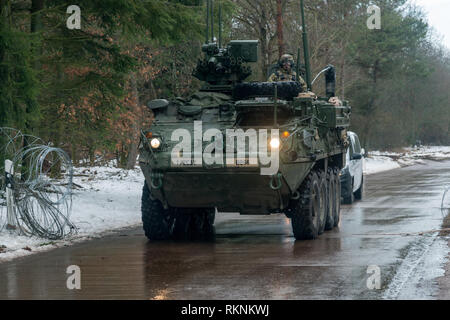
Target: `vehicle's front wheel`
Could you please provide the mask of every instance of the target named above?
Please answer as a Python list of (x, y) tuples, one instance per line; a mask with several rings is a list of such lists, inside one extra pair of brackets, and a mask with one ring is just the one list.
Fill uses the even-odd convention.
[(162, 204), (158, 199), (152, 200), (150, 196), (150, 191), (146, 181), (143, 188), (141, 203), (141, 208), (143, 227), (146, 237), (150, 240), (166, 240), (170, 238), (170, 234), (169, 221), (170, 219), (168, 210), (164, 209)]
[(215, 218), (215, 209), (206, 209), (200, 208), (196, 209), (192, 208), (177, 208), (176, 211), (175, 220), (173, 230), (173, 238), (177, 240), (208, 240), (214, 238), (215, 234), (214, 222)]
[(320, 212), (323, 205), (321, 202), (321, 185), (319, 177), (316, 172), (311, 172), (305, 180), (300, 188), (300, 198), (293, 203), (290, 214), (292, 227), (294, 235), (297, 240), (307, 240), (314, 239), (318, 237), (321, 225), (320, 216)]

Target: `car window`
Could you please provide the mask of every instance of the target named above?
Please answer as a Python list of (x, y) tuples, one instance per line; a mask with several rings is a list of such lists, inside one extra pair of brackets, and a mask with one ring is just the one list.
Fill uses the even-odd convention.
[(356, 135), (352, 136), (354, 137), (354, 152), (360, 154), (361, 152), (361, 147), (359, 139)]
[(350, 158), (351, 158), (355, 152), (355, 143), (354, 136), (352, 135), (348, 136), (350, 137), (350, 148), (349, 146)]

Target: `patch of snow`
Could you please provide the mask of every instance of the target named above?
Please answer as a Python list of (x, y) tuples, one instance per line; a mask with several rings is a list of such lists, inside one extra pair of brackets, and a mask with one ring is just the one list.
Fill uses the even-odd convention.
[(438, 161), (450, 159), (450, 147), (446, 146), (421, 146), (423, 147), (403, 148), (403, 152), (375, 151), (369, 152), (368, 156), (365, 160), (364, 170), (364, 174), (368, 175), (381, 172), (399, 168), (419, 164), (424, 164), (426, 160), (433, 160)]
[(433, 298), (433, 294), (438, 291), (438, 287), (436, 279), (444, 275), (445, 271), (446, 258), (449, 251), (446, 240), (440, 237), (436, 234), (419, 238), (413, 243), (406, 256), (402, 259), (399, 267), (384, 293), (383, 298), (389, 300), (398, 299), (403, 300), (408, 299), (421, 300)]
[(67, 245), (93, 237), (100, 236), (105, 233), (114, 230), (139, 225), (141, 221), (140, 209), (142, 189), (144, 182), (143, 174), (139, 168), (132, 170), (125, 170), (107, 166), (106, 167), (74, 168), (74, 180), (75, 186), (73, 192), (72, 212), (70, 218), (78, 229), (76, 234), (63, 240), (53, 241), (34, 237), (20, 236), (15, 231), (4, 230), (0, 232), (0, 262), (13, 259), (18, 257)]
[(368, 175), (399, 168), (402, 167), (398, 163), (391, 158), (383, 156), (373, 156), (364, 159), (364, 174)]

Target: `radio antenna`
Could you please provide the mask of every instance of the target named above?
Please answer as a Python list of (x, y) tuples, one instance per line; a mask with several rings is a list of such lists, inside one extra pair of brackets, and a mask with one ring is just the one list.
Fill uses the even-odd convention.
[(206, 30), (205, 34), (206, 38), (205, 43), (208, 43), (209, 41), (209, 16), (210, 10), (209, 3), (210, 5), (210, 0), (206, 0)]
[(214, 42), (214, 7), (213, 0), (209, 0), (211, 1), (210, 5), (211, 15), (211, 42)]

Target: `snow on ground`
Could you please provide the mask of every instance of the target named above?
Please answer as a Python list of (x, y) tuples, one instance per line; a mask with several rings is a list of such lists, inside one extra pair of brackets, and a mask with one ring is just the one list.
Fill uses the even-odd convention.
[(78, 229), (77, 233), (63, 241), (52, 241), (35, 237), (20, 236), (13, 232), (6, 230), (0, 231), (0, 262), (36, 252), (44, 251), (54, 248), (64, 246), (90, 238), (100, 236), (109, 231), (140, 224), (141, 220), (140, 213), (141, 196), (144, 179), (141, 169), (126, 170), (109, 167), (92, 167), (90, 168), (75, 168), (74, 179), (75, 186), (73, 197), (71, 219)]
[(392, 158), (384, 156), (374, 156), (369, 153), (369, 156), (364, 159), (364, 174), (368, 175), (376, 173), (390, 170), (402, 167), (395, 161)]
[[(99, 237), (110, 231), (141, 224), (140, 209), (140, 201), (144, 179), (140, 169), (126, 170), (115, 168), (111, 165), (103, 167), (75, 168), (74, 181), (75, 185), (73, 199), (73, 207), (71, 219), (78, 229), (77, 234), (60, 241), (51, 241), (34, 237), (19, 236), (15, 233), (5, 230), (0, 231), (0, 262), (26, 255), (68, 245), (94, 237)], [(450, 147), (422, 147), (404, 149), (403, 152), (370, 152), (365, 161), (365, 174), (371, 174), (415, 164), (422, 163), (424, 159), (437, 160), (450, 159)]]
[(423, 147), (403, 148), (402, 152), (386, 152), (374, 151), (369, 153), (364, 162), (364, 174), (372, 174), (417, 164), (423, 164), (425, 160), (433, 160), (437, 161), (450, 159), (450, 147), (444, 146), (421, 146)]

